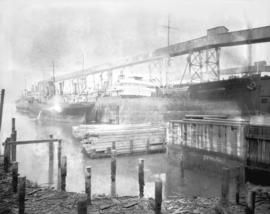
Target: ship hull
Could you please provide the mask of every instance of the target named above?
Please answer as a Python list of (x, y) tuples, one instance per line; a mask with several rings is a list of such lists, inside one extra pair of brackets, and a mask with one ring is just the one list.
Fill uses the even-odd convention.
[(270, 77), (264, 77), (260, 78), (256, 77), (249, 77), (245, 78), (231, 79), (219, 81), (202, 83), (190, 85), (185, 92), (181, 90), (176, 96), (150, 97), (141, 97), (137, 98), (123, 97), (103, 97), (99, 98), (94, 102), (85, 103), (63, 104), (57, 108), (45, 103), (39, 103), (25, 100), (17, 103), (17, 109), (21, 111), (25, 111), (33, 115), (39, 119), (47, 120), (66, 121), (73, 121), (90, 124), (95, 123), (138, 123), (151, 122), (155, 123), (160, 122), (183, 118), (185, 114), (225, 114), (231, 116), (248, 116), (256, 114), (269, 114), (270, 110)]
[(216, 102), (225, 101), (230, 101), (236, 103), (240, 110), (243, 115), (266, 114), (270, 114), (270, 77), (266, 77), (254, 76), (255, 77), (238, 78), (204, 83), (193, 85), (189, 87), (189, 95), (190, 99), (195, 100), (193, 99), (202, 100), (207, 100)]
[(22, 98), (16, 102), (16, 108), (19, 112), (27, 114), (32, 117), (36, 118), (38, 120), (54, 121), (65, 122), (73, 122), (84, 123), (86, 122), (86, 118), (88, 114), (91, 114), (91, 112), (94, 108), (94, 103), (85, 103), (67, 104), (67, 103), (56, 105), (58, 106), (52, 106), (51, 104), (47, 103), (41, 103), (34, 101), (29, 101), (29, 99)]

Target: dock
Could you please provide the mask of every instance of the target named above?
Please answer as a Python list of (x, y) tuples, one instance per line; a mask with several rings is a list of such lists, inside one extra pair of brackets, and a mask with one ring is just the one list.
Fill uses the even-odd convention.
[(170, 121), (168, 135), (168, 151), (170, 155), (175, 156), (181, 152), (186, 160), (186, 166), (193, 167), (206, 167), (212, 170), (219, 171), (221, 166), (236, 166), (240, 163), (244, 164), (246, 153), (246, 141), (245, 137), (247, 132), (248, 121), (240, 119), (228, 119), (212, 118), (196, 119), (189, 118), (181, 120)]

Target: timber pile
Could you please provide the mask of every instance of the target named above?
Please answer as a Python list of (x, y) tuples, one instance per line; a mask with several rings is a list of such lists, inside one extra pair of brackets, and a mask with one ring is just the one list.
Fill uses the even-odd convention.
[(11, 207), (14, 202), (11, 183), (11, 175), (8, 173), (4, 172), (3, 165), (3, 156), (0, 156), (0, 213), (11, 213)]
[(125, 125), (81, 125), (73, 128), (73, 135), (81, 140), (82, 145), (86, 153), (90, 155), (90, 157), (95, 158), (110, 156), (112, 148), (116, 150), (118, 154), (129, 154), (147, 152), (158, 152), (165, 151), (165, 126), (161, 125), (147, 124), (129, 124)]

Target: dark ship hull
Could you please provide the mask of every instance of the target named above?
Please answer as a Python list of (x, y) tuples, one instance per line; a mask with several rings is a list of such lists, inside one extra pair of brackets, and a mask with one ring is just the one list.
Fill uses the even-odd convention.
[(188, 90), (188, 95), (191, 100), (204, 100), (216, 102), (225, 101), (230, 101), (236, 103), (241, 111), (243, 115), (266, 114), (270, 114), (270, 77), (262, 77), (258, 76), (231, 79), (219, 81), (209, 82), (191, 85)]
[(70, 104), (66, 103), (58, 104), (54, 106), (50, 102), (46, 103), (44, 102), (42, 103), (35, 100), (23, 97), (16, 101), (16, 109), (20, 112), (25, 113), (39, 120), (55, 121), (64, 122), (71, 122), (86, 123), (87, 121), (88, 115), (91, 115), (94, 108), (94, 104), (93, 102), (85, 103), (74, 103)]

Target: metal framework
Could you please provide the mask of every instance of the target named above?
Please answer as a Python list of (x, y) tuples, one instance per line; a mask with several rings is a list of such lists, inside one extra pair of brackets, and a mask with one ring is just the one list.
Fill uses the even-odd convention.
[(193, 52), (189, 53), (188, 57), (187, 58), (188, 67), (190, 76), (190, 82), (192, 83), (194, 80), (199, 79), (201, 82), (203, 78), (203, 58), (202, 51), (198, 51), (200, 52)]
[[(210, 49), (207, 49), (202, 51), (194, 52), (190, 52), (187, 58), (187, 65), (189, 72), (190, 78), (190, 82), (191, 82), (199, 80), (201, 82), (205, 81), (206, 79), (210, 80), (220, 80), (220, 48), (214, 48)], [(183, 75), (185, 75), (186, 71), (185, 70)]]
[(220, 48), (212, 48), (214, 49), (209, 49), (205, 50), (206, 54), (205, 55), (206, 58), (205, 59), (206, 72), (214, 77), (214, 80), (220, 80)]

